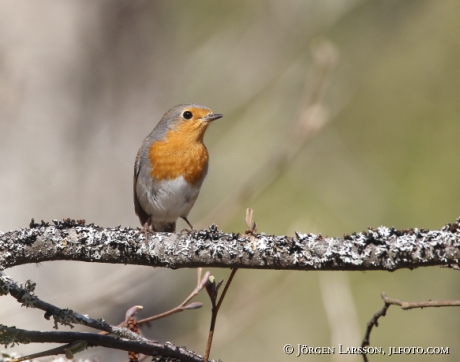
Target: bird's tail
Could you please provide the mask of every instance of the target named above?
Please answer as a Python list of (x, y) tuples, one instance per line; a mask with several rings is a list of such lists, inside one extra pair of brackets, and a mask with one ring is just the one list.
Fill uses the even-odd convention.
[(160, 232), (169, 232), (174, 233), (176, 230), (176, 222), (159, 222), (157, 223), (153, 223), (153, 227), (155, 231)]

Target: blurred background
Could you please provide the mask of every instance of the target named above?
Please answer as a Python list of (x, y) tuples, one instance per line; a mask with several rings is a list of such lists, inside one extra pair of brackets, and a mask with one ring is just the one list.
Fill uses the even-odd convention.
[[(453, 0), (358, 0), (148, 1), (126, 0), (98, 1), (2, 0), (0, 8), (0, 231), (27, 227), (31, 219), (48, 221), (65, 218), (84, 219), (102, 226), (139, 226), (132, 202), (132, 175), (135, 155), (142, 141), (169, 108), (184, 102), (201, 103), (226, 116), (209, 127), (205, 139), (210, 155), (209, 174), (189, 219), (197, 229), (215, 223), (226, 232), (244, 232), (245, 209), (252, 206), (259, 232), (293, 235), (295, 231), (337, 236), (378, 226), (438, 228), (460, 216), (460, 2)], [(238, 271), (218, 317), (211, 357), (229, 361), (291, 361), (296, 357), (283, 354), (284, 344), (335, 347), (360, 345), (368, 319), (383, 306), (380, 293), (410, 301), (434, 299), (460, 299), (457, 273), (440, 267), (392, 272), (326, 272)], [(47, 302), (117, 324), (131, 305), (144, 305), (140, 318), (160, 313), (179, 304), (195, 288), (196, 271), (67, 262), (51, 262), (6, 270), (20, 283), (30, 279), (38, 283), (36, 294)], [(370, 337), (372, 347), (451, 347), (449, 356), (393, 356), (394, 361), (459, 361), (459, 308), (403, 311), (393, 306)], [(204, 354), (210, 319), (210, 305), (204, 292), (194, 300), (205, 302), (202, 309), (181, 313), (142, 328), (144, 335), (162, 342), (170, 341)], [(21, 328), (52, 330), (52, 323), (44, 319), (42, 311), (21, 309), (10, 297), (0, 299), (0, 323)], [(127, 353), (93, 348), (77, 356), (105, 361), (125, 361)], [(361, 361), (361, 356), (332, 355), (303, 356), (310, 361)], [(38, 352), (51, 346), (15, 346), (20, 353)], [(211, 270), (218, 279), (228, 279), (229, 270)], [(371, 361), (384, 361), (388, 356), (370, 356)]]

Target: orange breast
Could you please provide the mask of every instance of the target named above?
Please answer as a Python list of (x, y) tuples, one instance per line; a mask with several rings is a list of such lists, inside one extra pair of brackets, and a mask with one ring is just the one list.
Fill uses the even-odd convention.
[(201, 179), (208, 163), (208, 152), (203, 142), (204, 133), (207, 127), (207, 123), (197, 122), (183, 122), (177, 129), (168, 132), (164, 141), (158, 142), (154, 142), (151, 146), (149, 152), (149, 158), (152, 165), (151, 176), (159, 180), (171, 180), (181, 176), (191, 185), (196, 185)]

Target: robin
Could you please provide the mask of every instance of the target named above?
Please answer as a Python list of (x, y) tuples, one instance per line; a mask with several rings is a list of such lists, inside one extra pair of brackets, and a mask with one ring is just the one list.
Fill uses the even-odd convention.
[(175, 232), (176, 220), (180, 217), (194, 230), (187, 217), (197, 198), (208, 169), (208, 152), (203, 142), (205, 131), (211, 122), (222, 117), (222, 114), (215, 114), (207, 107), (195, 104), (181, 104), (168, 111), (143, 142), (137, 154), (134, 169), (133, 187), (135, 211), (145, 231), (151, 229), (157, 232)]

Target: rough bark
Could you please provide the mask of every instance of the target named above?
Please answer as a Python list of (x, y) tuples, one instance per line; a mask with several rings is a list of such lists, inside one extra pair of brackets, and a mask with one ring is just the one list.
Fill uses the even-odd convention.
[(213, 225), (208, 229), (190, 233), (178, 234), (162, 233), (148, 234), (148, 243), (144, 233), (140, 233), (138, 229), (119, 227), (103, 228), (93, 224), (85, 225), (83, 221), (78, 222), (68, 219), (61, 222), (53, 221), (54, 225), (46, 223), (37, 224), (32, 221), (29, 228), (0, 233), (0, 267), (4, 269), (19, 265), (56, 260), (72, 260), (105, 263), (143, 265), (159, 267), (178, 268), (210, 267), (233, 268), (300, 270), (383, 270), (391, 271), (402, 268), (414, 268), (424, 266), (447, 266), (458, 267), (460, 256), (460, 219), (437, 230), (413, 229), (398, 230), (387, 227), (370, 228), (366, 231), (347, 235), (342, 238), (324, 237), (319, 234), (309, 234), (297, 233), (294, 237), (259, 234), (230, 234), (222, 232)]

